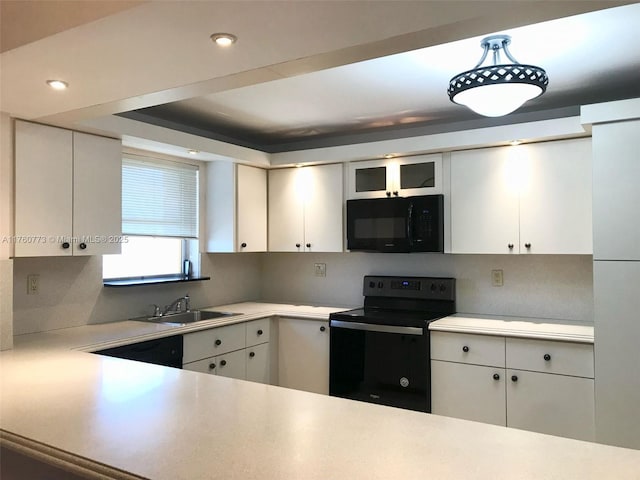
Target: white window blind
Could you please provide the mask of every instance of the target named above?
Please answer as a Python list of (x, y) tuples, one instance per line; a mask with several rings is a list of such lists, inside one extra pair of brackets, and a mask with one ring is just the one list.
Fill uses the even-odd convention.
[(198, 238), (198, 167), (193, 165), (169, 162), (155, 162), (129, 158), (123, 158), (122, 179), (122, 222), (123, 234), (171, 237)]

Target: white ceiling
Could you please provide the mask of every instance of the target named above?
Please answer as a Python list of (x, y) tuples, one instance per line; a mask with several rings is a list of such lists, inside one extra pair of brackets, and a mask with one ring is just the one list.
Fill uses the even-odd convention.
[[(322, 139), (326, 142), (345, 142), (345, 135), (365, 132), (376, 135), (398, 129), (476, 119), (476, 115), (449, 102), (445, 92), (450, 76), (474, 66), (481, 53), (479, 39), (496, 31), (513, 35), (511, 51), (520, 62), (540, 65), (548, 71), (551, 81), (547, 93), (522, 110), (546, 110), (640, 95), (637, 73), (640, 67), (639, 42), (640, 4), (622, 1), (525, 1), (513, 2), (493, 1), (284, 1), (182, 1), (149, 1), (39, 39), (4, 51), (0, 57), (0, 109), (16, 117), (109, 134), (157, 140), (169, 131), (158, 127), (162, 135), (147, 135), (152, 126), (112, 115), (123, 114), (191, 135), (170, 134), (176, 146), (181, 142), (201, 143), (201, 150), (219, 148), (223, 142), (207, 143), (202, 139), (217, 139), (266, 151), (286, 150)], [(228, 50), (217, 49), (209, 40), (210, 33), (227, 30), (239, 36), (238, 43)], [(44, 81), (53, 77), (69, 81), (71, 89), (62, 93), (49, 90)], [(523, 26), (596, 10), (602, 11), (548, 23), (540, 28)], [(2, 11), (2, 28), (16, 20)], [(74, 8), (77, 2), (60, 1), (60, 8)], [(602, 10), (624, 4), (629, 6)]]

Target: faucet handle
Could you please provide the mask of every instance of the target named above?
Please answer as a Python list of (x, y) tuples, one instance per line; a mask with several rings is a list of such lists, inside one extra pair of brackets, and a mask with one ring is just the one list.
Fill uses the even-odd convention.
[(161, 316), (162, 314), (160, 307), (156, 304), (151, 304), (152, 307), (154, 307), (154, 311), (153, 316)]
[(187, 311), (187, 312), (191, 310), (190, 299), (190, 297), (188, 293), (184, 296), (184, 303), (185, 301), (184, 307), (185, 305), (185, 311)]

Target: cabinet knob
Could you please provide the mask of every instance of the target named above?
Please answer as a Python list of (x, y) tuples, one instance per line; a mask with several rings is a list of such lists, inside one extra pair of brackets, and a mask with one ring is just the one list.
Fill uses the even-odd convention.
[(250, 352), (249, 355), (251, 358), (255, 357), (255, 352)]
[(62, 244), (62, 248), (64, 249), (68, 249), (70, 247), (70, 243), (68, 242), (63, 242)]
[(516, 375), (512, 375), (511, 378), (511, 379), (513, 382), (517, 382), (518, 381), (518, 377)]
[(327, 329), (326, 328), (325, 326), (321, 326), (320, 329), (321, 332), (323, 332)]
[(80, 243), (79, 246), (80, 249), (83, 250), (87, 248), (87, 247), (86, 243)]
[(514, 244), (510, 243), (508, 245), (509, 250), (513, 250), (514, 246)]
[(300, 243), (296, 243), (296, 247), (299, 248), (300, 248), (301, 244)]
[(306, 246), (307, 248), (311, 248), (311, 243), (307, 243)]
[(525, 248), (530, 249), (531, 247), (531, 243), (525, 243), (524, 246), (525, 244)]
[(500, 375), (496, 373), (493, 374), (493, 378), (494, 380), (498, 380), (500, 379)]
[(544, 358), (545, 361), (550, 361), (551, 359), (551, 358), (550, 354), (544, 354), (543, 358)]
[(211, 363), (210, 365), (209, 363), (209, 369), (212, 370), (216, 368), (216, 364), (215, 363)]
[(393, 194), (394, 196), (398, 196), (398, 191), (394, 191)]
[(220, 339), (218, 339), (215, 341), (215, 345), (217, 346), (220, 346), (222, 342)]
[(241, 244), (241, 248), (246, 248), (247, 246), (248, 245), (244, 242), (242, 243)]
[(260, 336), (263, 334), (263, 330), (262, 329), (258, 329), (260, 330), (257, 330), (257, 335)]
[(469, 351), (469, 347), (465, 345), (466, 346), (463, 346), (462, 350), (464, 351), (462, 352), (468, 353)]
[(391, 192), (390, 191), (386, 191), (386, 196), (389, 197), (391, 196)]
[(221, 363), (220, 361), (221, 366), (225, 366), (227, 364), (226, 360), (221, 360)]

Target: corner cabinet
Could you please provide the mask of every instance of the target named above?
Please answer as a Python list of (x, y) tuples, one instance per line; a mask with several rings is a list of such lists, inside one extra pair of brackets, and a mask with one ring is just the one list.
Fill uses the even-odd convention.
[(343, 166), (339, 164), (332, 164), (297, 168), (290, 168), (269, 170), (268, 176), (269, 180), (269, 212), (268, 241), (269, 251), (280, 252), (343, 252)]
[(323, 321), (286, 317), (280, 317), (278, 321), (278, 374), (279, 386), (300, 390), (328, 395), (329, 391), (329, 328), (328, 321)]
[(15, 121), (15, 257), (42, 256), (82, 256), (120, 253), (121, 219), (121, 141), (23, 121)]
[(396, 196), (407, 196), (437, 194), (442, 193), (442, 155), (434, 154), (391, 159), (353, 162), (348, 163), (348, 199), (367, 198), (376, 198)]
[(594, 372), (593, 345), (581, 343), (431, 331), (432, 413), (572, 438), (591, 441), (595, 439)]
[(451, 153), (451, 253), (490, 254), (592, 254), (592, 210), (591, 138), (587, 138), (455, 152)]
[(207, 189), (206, 252), (262, 252), (267, 250), (267, 174), (264, 169), (221, 161), (214, 161), (207, 164)]

